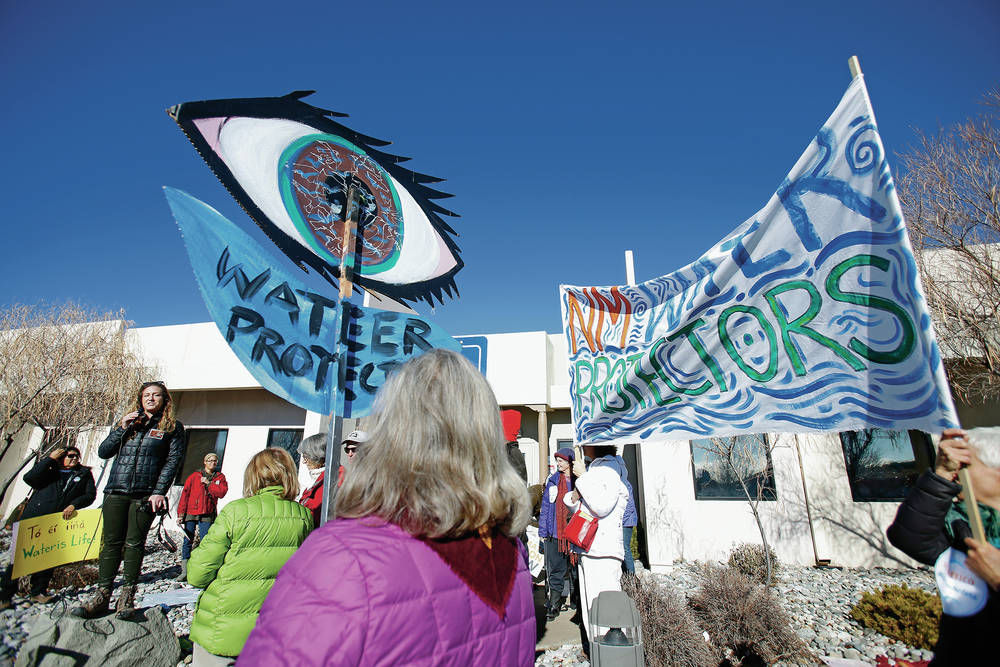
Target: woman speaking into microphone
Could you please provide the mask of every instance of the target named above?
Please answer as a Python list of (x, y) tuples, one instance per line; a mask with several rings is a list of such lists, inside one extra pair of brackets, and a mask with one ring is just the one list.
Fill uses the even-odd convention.
[(133, 610), (137, 583), (144, 553), (146, 537), (157, 512), (166, 509), (166, 496), (183, 458), (186, 444), (183, 425), (175, 419), (172, 401), (163, 381), (143, 383), (137, 393), (135, 410), (125, 416), (98, 447), (98, 455), (104, 459), (115, 458), (104, 490), (105, 496), (102, 508), (103, 536), (98, 563), (98, 591), (82, 605), (72, 610), (73, 615), (92, 618), (108, 612), (113, 583), (120, 565), (124, 560), (123, 583), (116, 607), (119, 617), (126, 617)]

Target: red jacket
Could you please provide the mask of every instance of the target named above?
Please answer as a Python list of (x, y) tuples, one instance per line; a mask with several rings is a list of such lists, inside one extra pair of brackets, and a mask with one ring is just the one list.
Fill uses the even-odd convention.
[[(323, 485), (325, 474), (325, 469), (319, 475), (314, 484), (303, 492), (298, 502), (312, 511), (315, 527), (319, 527), (323, 492)], [(342, 485), (344, 477), (344, 466), (340, 466), (338, 472), (338, 488)]]
[(197, 470), (187, 478), (177, 506), (177, 518), (182, 521), (185, 514), (194, 515), (216, 514), (217, 503), (219, 499), (225, 496), (228, 491), (228, 484), (224, 475), (220, 472), (215, 472), (210, 483), (206, 485), (202, 483), (202, 470)]

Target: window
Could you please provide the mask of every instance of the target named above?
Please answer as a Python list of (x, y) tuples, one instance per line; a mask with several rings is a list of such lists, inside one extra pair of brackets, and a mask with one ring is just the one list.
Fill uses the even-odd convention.
[(766, 435), (749, 434), (723, 438), (693, 439), (690, 444), (693, 466), (695, 498), (699, 500), (748, 500), (740, 480), (742, 479), (751, 498), (772, 501), (776, 500), (776, 490), (772, 464)]
[(193, 472), (202, 468), (204, 464), (204, 458), (207, 454), (215, 452), (219, 459), (219, 465), (217, 469), (221, 470), (228, 434), (228, 429), (186, 429), (187, 445), (185, 456), (174, 482), (175, 485), (183, 485), (187, 478)]
[(267, 447), (285, 449), (292, 457), (297, 467), (300, 461), (300, 456), (298, 447), (303, 438), (304, 429), (270, 429), (268, 434)]
[(932, 464), (934, 453), (930, 437), (925, 433), (918, 431), (897, 431), (874, 428), (860, 431), (842, 432), (840, 436), (846, 468), (854, 502), (881, 501), (902, 501), (918, 476)]

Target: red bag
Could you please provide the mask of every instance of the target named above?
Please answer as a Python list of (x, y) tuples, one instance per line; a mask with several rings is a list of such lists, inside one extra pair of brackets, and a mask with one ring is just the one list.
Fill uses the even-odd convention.
[(567, 539), (573, 544), (581, 548), (585, 551), (589, 551), (595, 537), (598, 526), (598, 519), (579, 509), (571, 518), (567, 525), (565, 533)]

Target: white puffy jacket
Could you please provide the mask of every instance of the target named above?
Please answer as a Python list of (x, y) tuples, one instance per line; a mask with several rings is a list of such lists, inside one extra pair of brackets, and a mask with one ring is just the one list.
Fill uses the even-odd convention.
[[(580, 494), (584, 511), (598, 518), (598, 527), (593, 543), (586, 555), (594, 557), (612, 557), (620, 560), (624, 559), (623, 528), (623, 520), (629, 496), (628, 491), (617, 472), (610, 467), (598, 466), (590, 469), (577, 479), (575, 488)], [(576, 511), (581, 503), (572, 502), (572, 493), (564, 495), (564, 502), (572, 511)]]

